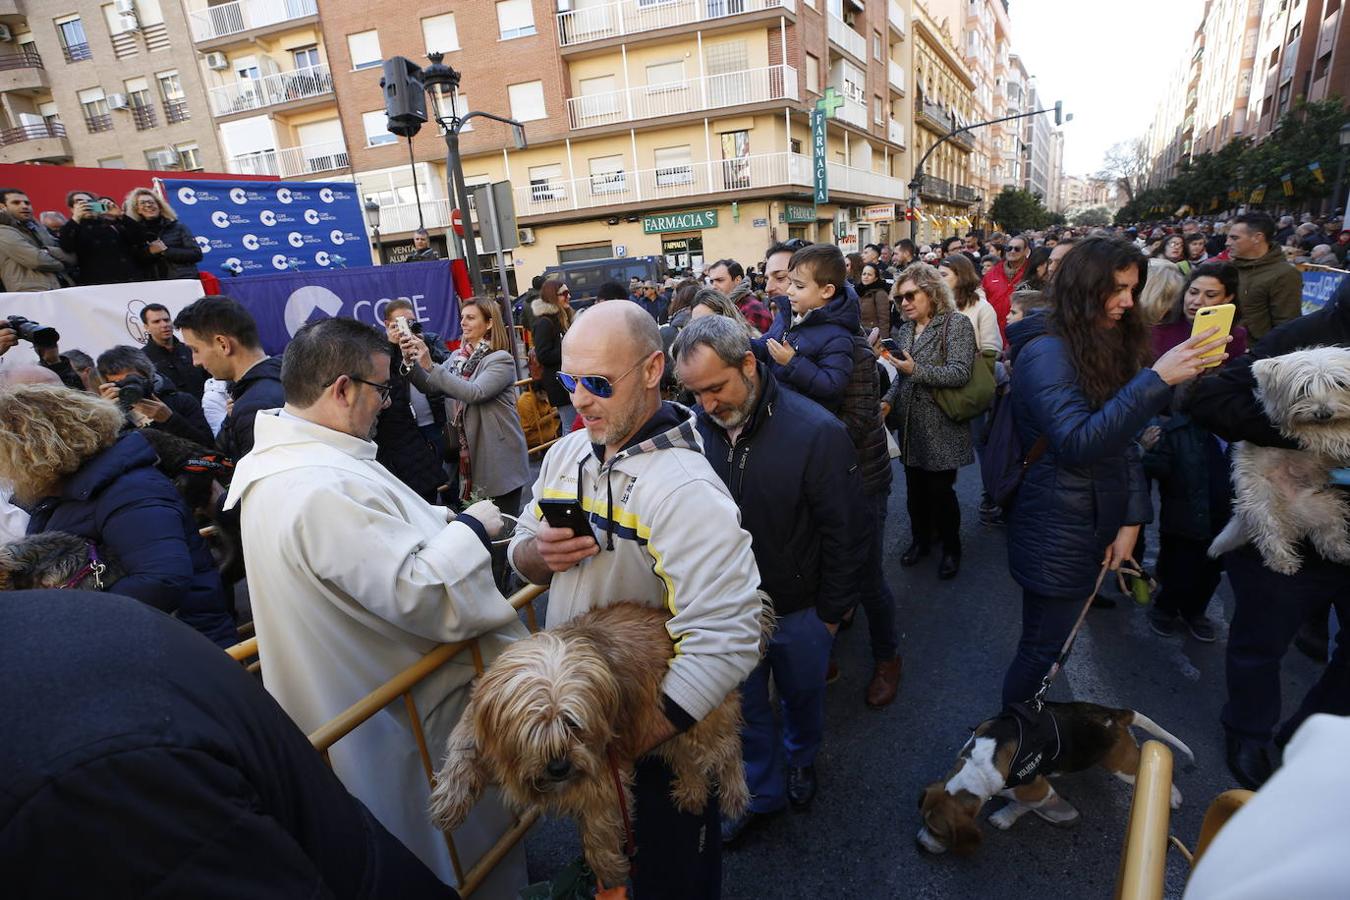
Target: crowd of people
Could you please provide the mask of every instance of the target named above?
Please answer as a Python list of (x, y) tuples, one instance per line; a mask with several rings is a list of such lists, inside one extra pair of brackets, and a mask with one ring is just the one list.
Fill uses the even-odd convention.
[[(1139, 228), (1071, 228), (868, 245), (856, 254), (800, 239), (771, 244), (760, 260), (717, 259), (694, 277), (599, 286), (595, 303), (574, 309), (565, 279), (538, 279), (516, 303), (529, 355), (517, 358), (501, 301), (462, 297), (457, 341), (423, 331), (412, 303), (387, 302), (381, 330), (343, 318), (303, 326), (279, 358), (263, 351), (251, 314), (227, 296), (207, 296), (178, 311), (144, 305), (145, 345), (71, 350), (0, 320), (0, 559), (24, 541), (57, 532), (75, 535), (94, 561), (77, 579), (31, 586), (100, 587), (171, 614), (221, 647), (237, 641), (236, 580), (244, 577), (267, 691), (287, 714), (258, 728), (312, 732), (441, 643), (478, 637), (484, 663), (525, 632), (505, 595), (525, 582), (549, 587), (546, 628), (622, 599), (667, 610), (675, 652), (663, 682), (661, 725), (640, 743), (653, 749), (741, 690), (750, 810), (737, 820), (720, 816), (715, 795), (698, 814), (674, 807), (670, 766), (652, 754), (636, 767), (634, 890), (638, 897), (718, 895), (722, 851), (781, 810), (812, 807), (837, 635), (862, 612), (874, 663), (861, 702), (877, 710), (894, 703), (902, 681), (897, 602), (886, 569), (935, 559), (938, 579), (961, 577), (963, 524), (958, 478), (980, 481), (979, 528), (1007, 528), (1009, 570), (1022, 595), (1019, 643), (996, 695), (1006, 707), (1034, 698), (1104, 569), (1145, 562), (1144, 527), (1159, 509), (1156, 566), (1139, 577), (1155, 594), (1147, 619), (1157, 635), (1216, 641), (1213, 598), (1226, 569), (1237, 602), (1228, 638), (1227, 762), (1237, 783), (1256, 789), (1270, 777), (1291, 734), (1313, 712), (1350, 715), (1350, 658), (1328, 622), (1350, 618), (1350, 569), (1308, 548), (1298, 574), (1275, 573), (1250, 546), (1211, 560), (1205, 551), (1230, 518), (1230, 443), (1290, 446), (1253, 396), (1252, 362), (1309, 346), (1350, 346), (1350, 277), (1323, 311), (1302, 315), (1301, 276), (1287, 256), (1284, 229), (1316, 265), (1343, 265), (1350, 235), (1250, 211), (1218, 224), (1192, 220)], [(191, 276), (201, 251), (160, 197), (137, 189), (117, 215), (73, 191), (70, 219), (51, 234), (20, 191), (0, 191), (0, 276), (9, 290)], [(405, 885), (406, 896), (436, 896), (405, 848), (446, 884), (454, 878), (449, 851), (424, 814), (429, 789), (402, 710), (388, 710), (330, 752), (339, 780), (374, 816), (365, 824), (312, 772), (316, 802), (334, 808), (333, 829), (367, 828), (365, 870)], [(443, 747), (474, 669), (447, 665), (412, 692), (429, 741)], [(1295, 714), (1280, 721), (1280, 658), (1299, 634), (1326, 668)], [(323, 881), (322, 824), (296, 822), (278, 788), (255, 811), (274, 820)], [(488, 799), (464, 827), (481, 852), (510, 818)], [(1235, 305), (1235, 328), (1192, 333), (1201, 309)], [(543, 501), (575, 502), (588, 529), (551, 525)], [(902, 473), (907, 521), (888, 538), (889, 500)], [(199, 708), (187, 683), (162, 688), (166, 709)], [(95, 644), (70, 662), (91, 678), (111, 649)], [(34, 343), (41, 366), (3, 362), (19, 339)], [(187, 655), (178, 637), (136, 620), (135, 632)], [(524, 871), (517, 849), (494, 876), (503, 890)], [(63, 822), (84, 802), (44, 796)], [(762, 652), (760, 614), (767, 601), (777, 623)], [(198, 530), (209, 523), (225, 536), (214, 557)], [(190, 750), (211, 739), (204, 727), (175, 736)], [(1019, 473), (1012, 495), (993, 477), (1002, 465)], [(95, 777), (56, 765), (54, 779)], [(186, 762), (155, 758), (172, 778)]]

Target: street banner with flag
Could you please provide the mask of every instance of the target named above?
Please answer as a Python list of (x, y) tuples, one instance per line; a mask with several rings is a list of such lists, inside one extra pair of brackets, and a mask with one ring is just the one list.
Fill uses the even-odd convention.
[(1292, 197), (1294, 194), (1293, 178), (1292, 174), (1287, 173), (1280, 176), (1284, 194), (1288, 197)]
[(1325, 175), (1321, 167), (1320, 162), (1314, 162), (1308, 164), (1307, 168), (1320, 185), (1325, 183)]

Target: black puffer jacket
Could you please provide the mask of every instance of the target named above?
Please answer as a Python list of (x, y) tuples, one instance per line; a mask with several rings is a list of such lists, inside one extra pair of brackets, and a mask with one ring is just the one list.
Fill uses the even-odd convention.
[(168, 248), (160, 254), (151, 254), (147, 270), (147, 278), (160, 280), (169, 279), (198, 279), (197, 263), (203, 258), (203, 253), (190, 229), (180, 221), (157, 218), (141, 220), (141, 226), (145, 229), (148, 241), (161, 240)]
[(392, 386), (389, 405), (380, 412), (374, 439), (377, 446), (377, 461), (429, 503), (436, 503), (437, 488), (446, 481), (446, 475), (434, 451), (422, 434), (410, 407), (410, 382), (401, 369), (401, 356), (395, 353), (391, 345), (391, 368), (389, 381)]
[(1142, 370), (1100, 408), (1093, 408), (1081, 388), (1064, 339), (1047, 331), (1047, 314), (1035, 314), (1008, 328), (1013, 363), (1012, 399), (1015, 424), (1022, 447), (1029, 450), (1043, 434), (1050, 443), (1044, 455), (1028, 469), (1011, 509), (1008, 547), (1011, 575), (1024, 589), (1051, 597), (1082, 601), (1091, 591), (1105, 551), (1123, 525), (1148, 523), (1153, 515), (1136, 437), (1168, 402), (1172, 391), (1151, 368)]
[(79, 284), (86, 285), (130, 282), (144, 280), (144, 271), (150, 260), (147, 248), (148, 241), (145, 230), (140, 224), (124, 216), (116, 220), (96, 216), (83, 221), (69, 220), (60, 228), (60, 244), (62, 249), (75, 255), (79, 270)]
[(233, 401), (232, 410), (223, 423), (217, 438), (218, 447), (233, 460), (238, 461), (253, 448), (254, 419), (259, 411), (283, 407), (285, 400), (280, 375), (282, 361), (280, 357), (268, 357), (257, 363), (238, 381), (230, 384), (229, 393)]

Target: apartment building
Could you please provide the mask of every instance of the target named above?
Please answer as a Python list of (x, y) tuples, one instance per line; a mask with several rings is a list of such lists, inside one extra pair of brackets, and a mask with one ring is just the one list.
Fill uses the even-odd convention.
[[(916, 161), (956, 127), (973, 121), (975, 83), (951, 34), (950, 25), (936, 23), (922, 6), (916, 5), (913, 11), (915, 96), (914, 101), (914, 152)], [(922, 216), (918, 233), (919, 241), (932, 241), (946, 235), (961, 233), (975, 223), (975, 205), (984, 198), (972, 185), (971, 169), (976, 140), (969, 132), (942, 143), (929, 157), (919, 189)]]
[(220, 170), (221, 163), (196, 59), (180, 0), (0, 0), (0, 162), (53, 164), (163, 170)]
[(1193, 133), (1193, 153), (1215, 153), (1234, 138), (1244, 134), (1257, 50), (1262, 0), (1211, 0), (1202, 25), (1204, 50), (1202, 75), (1198, 84)]
[[(1052, 171), (1054, 149), (1053, 144), (1055, 132), (1052, 120), (1045, 114), (1028, 117), (1015, 123), (1020, 125), (1024, 136), (1023, 169), (1023, 179), (1022, 188), (1047, 201), (1051, 197), (1050, 188), (1055, 177)], [(1043, 109), (1053, 105), (1053, 101), (1048, 101), (1040, 95), (1036, 80), (1031, 78), (1027, 88), (1027, 111)]]
[(1299, 100), (1316, 101), (1337, 94), (1343, 97), (1350, 93), (1350, 29), (1344, 2), (1337, 0), (1265, 0), (1262, 7), (1253, 72), (1253, 86), (1247, 110), (1247, 134), (1259, 140), (1269, 135), (1279, 121)]
[[(350, 174), (381, 207), (381, 230), (399, 251), (419, 223), (432, 230), (446, 227), (453, 205), (446, 192), (445, 147), (433, 123), (409, 142), (386, 132), (378, 61), (397, 55), (421, 61), (433, 50), (462, 75), (456, 108), (504, 114), (524, 123), (529, 148), (518, 150), (507, 126), (477, 118), (460, 134), (464, 174), (469, 185), (509, 180), (522, 243), (510, 260), (518, 284), (560, 262), (606, 257), (663, 255), (671, 267), (699, 267), (721, 256), (756, 262), (771, 241), (796, 236), (862, 242), (897, 239), (897, 208), (907, 197), (910, 52), (907, 3), (842, 0), (506, 0), (469, 2), (424, 2), (412, 13), (391, 3), (322, 4), (320, 55), (331, 59), (335, 109), (350, 155)], [(828, 204), (814, 205), (809, 110), (829, 91), (838, 108), (827, 126)]]

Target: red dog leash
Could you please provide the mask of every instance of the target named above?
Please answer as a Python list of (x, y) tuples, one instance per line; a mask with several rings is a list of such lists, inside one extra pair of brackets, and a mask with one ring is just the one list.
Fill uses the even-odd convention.
[[(625, 854), (631, 863), (636, 854), (636, 844), (622, 783), (612, 749), (608, 753), (609, 769), (614, 782), (625, 829)], [(606, 889), (597, 878), (597, 900), (626, 900), (628, 895), (625, 884)]]

